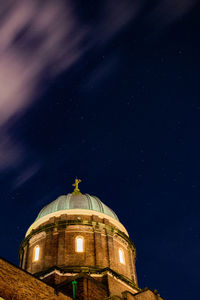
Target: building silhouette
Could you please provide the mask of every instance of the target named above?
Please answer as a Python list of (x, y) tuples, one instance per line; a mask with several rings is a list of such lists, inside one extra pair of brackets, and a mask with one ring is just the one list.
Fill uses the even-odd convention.
[(23, 241), (20, 246), (19, 253), (20, 266), (19, 268), (0, 258), (0, 299), (18, 300), (33, 299), (50, 299), (54, 300), (59, 299), (101, 300), (106, 299), (160, 300), (162, 299), (158, 293), (149, 289), (140, 289), (138, 286), (135, 264), (136, 258), (136, 250), (134, 244), (130, 239), (127, 231), (114, 212), (95, 196), (81, 193), (78, 186), (80, 180), (76, 179), (74, 184), (75, 188), (71, 194), (63, 195), (43, 208), (39, 213), (35, 221), (29, 228)]

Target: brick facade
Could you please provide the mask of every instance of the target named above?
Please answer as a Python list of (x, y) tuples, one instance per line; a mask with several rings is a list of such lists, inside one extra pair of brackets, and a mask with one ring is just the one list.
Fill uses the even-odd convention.
[[(50, 220), (42, 225), (30, 234), (22, 244), (20, 252), (21, 267), (33, 274), (47, 270), (54, 266), (71, 268), (76, 267), (105, 268), (109, 268), (115, 271), (133, 281), (137, 287), (137, 280), (135, 268), (135, 247), (129, 238), (112, 225), (106, 220), (99, 219), (95, 216), (95, 222), (93, 216), (73, 216), (65, 216), (65, 221), (62, 215), (61, 217)], [(80, 253), (76, 252), (75, 245), (75, 240), (78, 235), (84, 238), (84, 251)], [(40, 259), (34, 263), (33, 259), (33, 252), (36, 245), (40, 246)], [(125, 262), (124, 264), (120, 262), (119, 255), (119, 249), (123, 250)]]

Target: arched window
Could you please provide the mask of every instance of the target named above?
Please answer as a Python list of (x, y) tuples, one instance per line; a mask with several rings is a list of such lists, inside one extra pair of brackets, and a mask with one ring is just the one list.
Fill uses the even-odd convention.
[(119, 249), (119, 257), (120, 263), (125, 264), (124, 252), (120, 247)]
[(38, 261), (39, 259), (40, 248), (38, 245), (34, 247), (33, 256), (33, 261)]
[(84, 238), (80, 236), (77, 236), (75, 240), (75, 246), (76, 252), (83, 252), (84, 250)]

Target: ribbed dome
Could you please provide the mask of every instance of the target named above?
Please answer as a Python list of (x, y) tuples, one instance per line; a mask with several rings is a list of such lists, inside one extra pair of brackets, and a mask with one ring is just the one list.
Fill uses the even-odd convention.
[(47, 215), (58, 211), (76, 209), (83, 209), (97, 211), (105, 214), (115, 219), (116, 220), (118, 220), (118, 218), (114, 212), (99, 199), (95, 196), (90, 196), (89, 194), (73, 193), (71, 194), (63, 195), (59, 197), (54, 201), (47, 205), (40, 211), (36, 220), (37, 220)]

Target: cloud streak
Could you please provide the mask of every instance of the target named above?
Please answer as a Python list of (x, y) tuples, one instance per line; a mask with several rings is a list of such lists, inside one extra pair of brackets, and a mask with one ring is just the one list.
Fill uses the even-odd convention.
[[(64, 0), (49, 0), (45, 1), (35, 0), (9, 0), (5, 1), (1, 0), (0, 23), (0, 138), (0, 171), (10, 168), (17, 167), (21, 164), (24, 158), (28, 159), (26, 153), (26, 147), (18, 140), (13, 139), (10, 133), (12, 130), (11, 122), (13, 117), (18, 118), (26, 112), (31, 106), (37, 97), (42, 91), (42, 87), (45, 80), (52, 80), (61, 73), (69, 69), (84, 55), (90, 50), (99, 46), (103, 47), (130, 22), (137, 18), (139, 14), (144, 8), (148, 1), (146, 0), (122, 0), (96, 1), (97, 9), (99, 8), (100, 12), (93, 23), (86, 19), (83, 21), (78, 13), (76, 1)], [(149, 18), (157, 18), (158, 26), (159, 24), (167, 25), (172, 22), (185, 13), (198, 1), (194, 0), (162, 0), (153, 8), (149, 14)], [(36, 168), (30, 166), (30, 173), (26, 168), (24, 178), (28, 178), (28, 174), (34, 174), (33, 170), (39, 170), (38, 164)], [(25, 180), (18, 180), (18, 184), (25, 181)], [(85, 5), (81, 1), (81, 5)]]
[[(13, 117), (19, 117), (23, 115), (40, 93), (43, 80), (54, 78), (62, 72), (68, 69), (83, 55), (96, 44), (100, 43), (103, 44), (127, 22), (131, 17), (132, 13), (127, 8), (129, 1), (125, 1), (127, 6), (119, 5), (124, 7), (125, 12), (121, 17), (119, 22), (115, 17), (119, 12), (119, 8), (112, 9), (115, 1), (111, 1), (109, 6), (105, 6), (106, 19), (104, 24), (100, 19), (96, 25), (96, 31), (101, 34), (98, 38), (92, 26), (82, 26), (81, 22), (78, 17), (73, 1), (65, 1), (61, 0), (53, 1), (36, 1), (23, 0), (17, 1), (10, 0), (1, 3), (0, 26), (0, 123), (0, 171), (9, 167), (17, 167), (24, 155), (26, 151), (21, 143), (11, 138), (9, 131), (13, 129), (10, 123)], [(107, 25), (111, 19), (110, 27)]]
[[(97, 20), (95, 26), (83, 26), (76, 12), (76, 7), (74, 1), (52, 0), (42, 2), (38, 0), (33, 1), (27, 0), (23, 0), (17, 1), (9, 0), (1, 2), (2, 10), (0, 17), (0, 34), (1, 38), (0, 43), (0, 126), (15, 114), (20, 112), (27, 107), (40, 91), (38, 87), (41, 81), (45, 77), (53, 78), (63, 71), (71, 67), (85, 52), (96, 44), (103, 45), (124, 26), (135, 18), (148, 1), (122, 1), (118, 0), (102, 1), (102, 7), (100, 16)], [(166, 25), (187, 12), (197, 1), (195, 0), (162, 0), (153, 8), (149, 15), (153, 18), (157, 15), (157, 20)]]
[[(78, 28), (72, 11), (64, 9), (63, 1), (45, 1), (46, 4), (40, 5), (41, 1), (25, 1), (21, 0), (16, 2), (10, 0), (5, 8), (5, 14), (1, 19), (1, 26), (0, 33), (1, 37), (0, 44), (0, 125), (7, 121), (13, 114), (19, 113), (29, 105), (39, 91), (37, 88), (47, 69), (48, 71), (48, 76), (52, 77), (73, 64), (73, 63), (80, 55), (78, 44), (85, 33), (75, 30)], [(69, 38), (71, 35), (70, 43), (67, 48), (65, 43)]]

